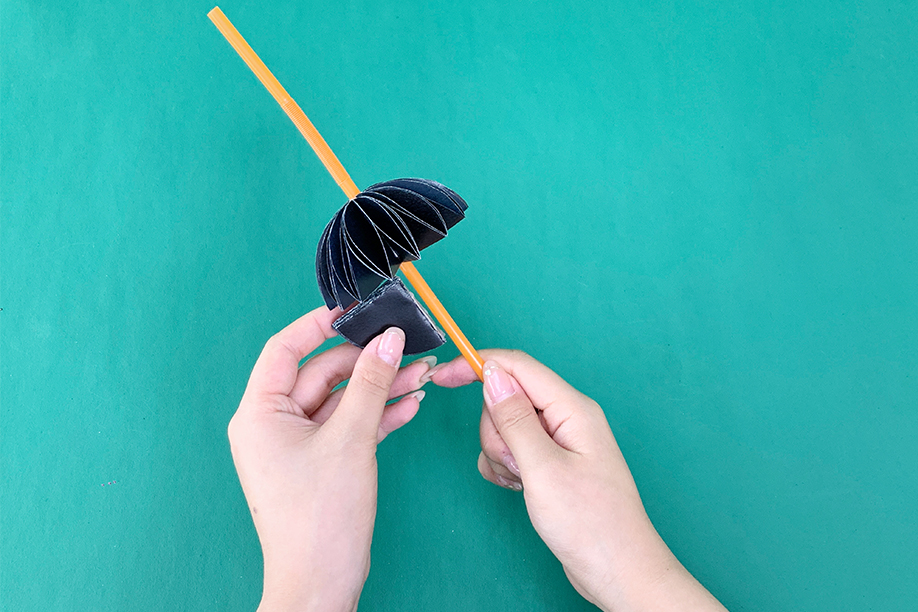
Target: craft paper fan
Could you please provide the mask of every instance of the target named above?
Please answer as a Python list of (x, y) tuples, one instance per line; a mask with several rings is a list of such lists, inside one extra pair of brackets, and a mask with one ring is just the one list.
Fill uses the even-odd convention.
[(452, 190), (435, 181), (413, 178), (403, 178), (376, 184), (350, 199), (333, 217), (322, 233), (316, 253), (316, 270), (319, 287), (327, 306), (346, 310), (356, 302), (355, 306), (335, 322), (334, 328), (350, 342), (361, 347), (389, 326), (398, 326), (406, 332), (405, 354), (425, 352), (443, 344), (446, 339), (429, 316), (395, 275), (401, 263), (419, 259), (421, 250), (445, 237), (449, 229), (464, 218), (467, 203)]
[(449, 229), (463, 219), (468, 206), (464, 200), (450, 189), (435, 181), (413, 178), (403, 178), (376, 184), (349, 200), (334, 216), (325, 229), (319, 241), (316, 258), (316, 272), (320, 290), (327, 306), (345, 309), (356, 301), (363, 301), (384, 281), (394, 279), (398, 266), (404, 262), (419, 259), (421, 250), (445, 237)]

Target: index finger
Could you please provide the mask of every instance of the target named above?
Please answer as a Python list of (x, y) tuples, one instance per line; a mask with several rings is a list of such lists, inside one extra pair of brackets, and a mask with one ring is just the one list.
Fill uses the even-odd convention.
[(324, 341), (337, 335), (330, 324), (342, 314), (339, 308), (330, 309), (322, 306), (304, 315), (270, 338), (264, 347), (251, 373), (245, 394), (272, 395), (276, 394), (289, 395), (295, 384), (299, 363), (306, 356), (321, 345)]

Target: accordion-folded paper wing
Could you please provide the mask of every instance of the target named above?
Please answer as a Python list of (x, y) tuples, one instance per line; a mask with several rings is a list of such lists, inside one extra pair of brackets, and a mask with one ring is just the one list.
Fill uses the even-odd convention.
[(385, 281), (393, 279), (400, 263), (420, 259), (420, 251), (446, 236), (448, 230), (463, 219), (468, 206), (462, 198), (445, 186), (434, 181), (414, 178), (402, 178), (373, 185), (350, 200), (336, 213), (323, 232), (318, 245), (316, 257), (316, 271), (320, 290), (327, 306), (345, 309), (355, 302), (362, 302)]
[(316, 270), (319, 287), (328, 308), (337, 306), (348, 311), (333, 324), (334, 329), (351, 343), (363, 347), (375, 336), (392, 326), (400, 327), (406, 334), (405, 355), (425, 352), (443, 344), (446, 337), (434, 324), (432, 319), (396, 276), (396, 271), (403, 262), (420, 259), (420, 251), (445, 237), (449, 229), (462, 220), (468, 206), (462, 198), (442, 184), (425, 179), (403, 178), (376, 184), (352, 198), (335, 214), (322, 233), (316, 253)]

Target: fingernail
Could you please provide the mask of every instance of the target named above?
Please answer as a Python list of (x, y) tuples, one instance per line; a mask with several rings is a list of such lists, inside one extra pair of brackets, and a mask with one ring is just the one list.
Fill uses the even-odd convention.
[(420, 390), (412, 393), (407, 396), (408, 397), (417, 399), (419, 403), (423, 400), (426, 395), (426, 391)]
[(490, 399), (492, 404), (496, 404), (515, 394), (515, 390), (510, 376), (499, 365), (492, 361), (487, 361), (483, 370), (484, 378), (484, 386)]
[(509, 470), (515, 475), (519, 478), (521, 476), (520, 471), (516, 462), (512, 454), (508, 454), (503, 457), (503, 462), (505, 466)]
[(418, 379), (422, 385), (427, 383), (431, 381), (433, 376), (447, 364), (442, 364), (437, 366), (433, 366)]
[(403, 331), (396, 327), (391, 327), (384, 332), (377, 346), (377, 354), (382, 360), (391, 366), (398, 366), (401, 359), (405, 341), (405, 336)]
[(424, 377), (428, 375), (431, 369), (436, 365), (437, 361), (436, 356), (431, 355), (420, 358), (409, 364), (409, 367), (417, 364), (422, 363), (426, 364), (427, 368), (423, 374), (419, 377), (419, 381), (422, 385), (429, 381), (429, 378), (425, 380)]
[(435, 355), (430, 355), (418, 359), (408, 365), (414, 365), (422, 362), (427, 364), (428, 368), (433, 368), (437, 363), (437, 359)]
[(496, 479), (500, 486), (516, 491), (522, 491), (522, 484), (510, 480), (500, 475), (496, 475)]

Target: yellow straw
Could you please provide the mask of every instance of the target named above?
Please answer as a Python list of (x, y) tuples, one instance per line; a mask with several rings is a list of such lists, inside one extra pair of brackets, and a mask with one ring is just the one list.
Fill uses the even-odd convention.
[(330, 148), (311, 122), (254, 51), (217, 6), (207, 15), (290, 118), (305, 138), (349, 200), (358, 194), (359, 190)]
[[(348, 199), (354, 198), (360, 191), (325, 141), (304, 113), (218, 7), (214, 7), (207, 15), (274, 98), (300, 131)], [(410, 262), (404, 262), (400, 267), (405, 276), (471, 366), (481, 381), (482, 377), (483, 360), (446, 310), (414, 265)]]

